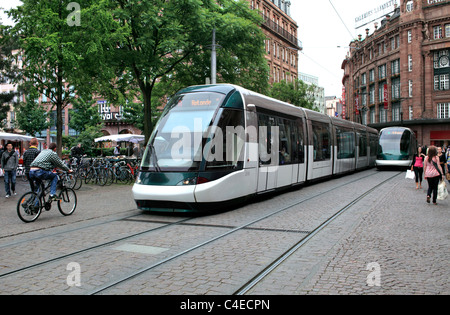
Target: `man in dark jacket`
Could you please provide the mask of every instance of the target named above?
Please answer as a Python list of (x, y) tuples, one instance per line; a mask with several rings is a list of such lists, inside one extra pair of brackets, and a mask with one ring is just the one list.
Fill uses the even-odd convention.
[(16, 181), (16, 174), (18, 166), (19, 157), (13, 148), (13, 143), (8, 143), (6, 147), (7, 149), (3, 154), (1, 158), (1, 168), (3, 169), (4, 175), (6, 198), (8, 198), (12, 195), (16, 195), (15, 189)]
[(30, 146), (28, 150), (24, 153), (23, 157), (23, 161), (25, 169), (25, 173), (30, 185), (31, 189), (31, 191), (35, 191), (35, 188), (34, 181), (30, 179), (30, 168), (31, 164), (34, 160), (39, 154), (40, 152), (37, 148), (38, 144), (38, 140), (34, 137), (30, 142)]

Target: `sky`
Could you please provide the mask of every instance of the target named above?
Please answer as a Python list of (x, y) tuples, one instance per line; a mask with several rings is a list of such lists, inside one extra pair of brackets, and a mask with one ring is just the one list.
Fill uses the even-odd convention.
[(325, 91), (325, 96), (336, 96), (340, 98), (342, 94), (342, 85), (343, 71), (341, 68), (342, 63), (347, 53), (350, 42), (360, 34), (365, 38), (365, 28), (370, 28), (370, 35), (374, 30), (374, 24), (373, 22), (355, 31), (355, 18), (363, 14), (388, 2), (390, 0), (315, 0), (309, 1), (295, 0), (291, 0), (291, 17), (298, 23), (298, 37), (303, 45), (303, 50), (299, 55), (299, 72), (315, 76), (319, 78), (319, 86), (324, 87)]
[[(303, 45), (303, 50), (299, 55), (299, 71), (319, 78), (319, 86), (324, 87), (326, 96), (334, 96), (341, 97), (343, 72), (341, 65), (348, 51), (348, 47), (351, 41), (356, 38), (359, 33), (365, 36), (365, 27), (355, 30), (355, 18), (375, 8), (388, 2), (388, 0), (291, 0), (291, 17), (298, 23), (298, 37)], [(22, 3), (18, 0), (0, 0), (0, 7), (7, 9), (14, 7)], [(10, 24), (4, 15), (0, 14), (3, 24)], [(367, 25), (371, 34), (374, 29), (373, 22)]]

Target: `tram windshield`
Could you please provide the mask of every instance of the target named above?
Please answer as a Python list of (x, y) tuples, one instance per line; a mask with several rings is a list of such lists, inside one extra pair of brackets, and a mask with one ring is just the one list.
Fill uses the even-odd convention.
[(401, 156), (402, 155), (409, 155), (410, 146), (411, 142), (411, 137), (410, 132), (403, 130), (397, 129), (399, 130), (386, 130), (381, 133), (380, 138), (380, 144), (379, 153), (385, 155)]
[(194, 171), (198, 170), (202, 161), (202, 147), (203, 135), (208, 129), (216, 112), (223, 102), (225, 95), (217, 93), (207, 92), (199, 92), (197, 93), (188, 93), (175, 96), (166, 106), (163, 113), (152, 134), (148, 145), (143, 157), (141, 168), (144, 170), (154, 169), (158, 171), (162, 169), (172, 171)]

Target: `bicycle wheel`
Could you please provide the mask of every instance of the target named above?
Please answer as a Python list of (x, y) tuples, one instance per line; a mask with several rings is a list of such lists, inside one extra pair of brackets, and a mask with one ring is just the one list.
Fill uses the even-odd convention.
[(107, 177), (106, 182), (106, 186), (108, 186), (112, 185), (115, 179), (115, 176), (112, 170), (113, 169), (107, 169), (105, 170), (107, 175), (106, 175)]
[(65, 177), (64, 182), (63, 180), (63, 185), (69, 188), (74, 188), (76, 183), (76, 176), (73, 174), (67, 174)]
[(21, 197), (18, 202), (17, 207), (17, 213), (19, 217), (23, 222), (28, 223), (34, 222), (40, 216), (42, 209), (42, 204), (40, 199), (36, 193), (32, 192), (28, 192)]
[(97, 184), (101, 186), (105, 186), (105, 185), (107, 181), (107, 173), (105, 169), (100, 169), (98, 170), (97, 179)]
[(85, 177), (85, 184), (89, 184), (91, 180), (95, 180), (94, 173), (94, 172), (92, 169), (88, 171)]
[(73, 188), (74, 190), (78, 190), (82, 187), (82, 183), (83, 183), (82, 177), (78, 176), (75, 176), (75, 180), (76, 180), (75, 184)]
[(73, 189), (64, 187), (59, 194), (59, 196), (62, 200), (58, 201), (58, 208), (61, 214), (65, 216), (67, 216), (72, 215), (75, 210), (77, 206), (77, 197), (75, 192)]

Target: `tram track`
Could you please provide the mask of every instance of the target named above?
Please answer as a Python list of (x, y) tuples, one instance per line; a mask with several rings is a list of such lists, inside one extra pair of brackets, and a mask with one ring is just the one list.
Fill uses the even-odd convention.
[[(288, 205), (268, 214), (241, 225), (210, 239), (189, 248), (171, 256), (119, 278), (112, 281), (89, 292), (88, 295), (93, 295), (101, 293), (120, 284), (135, 278), (147, 272), (172, 261), (176, 259), (214, 242), (222, 239), (236, 232), (244, 230), (253, 230), (250, 226), (305, 202), (321, 196), (360, 180), (367, 178), (368, 176), (349, 182), (344, 185), (330, 189), (326, 191), (310, 196), (301, 199), (292, 204)], [(303, 240), (309, 240), (321, 230), (341, 214), (350, 208), (359, 201), (382, 185), (399, 175), (400, 173), (397, 174), (383, 181), (351, 202), (345, 207), (339, 211), (311, 232), (300, 231), (307, 235), (301, 239)], [(295, 251), (297, 246), (301, 247), (302, 240), (288, 250), (289, 255), (281, 261), (280, 260), (286, 253), (281, 256), (273, 263), (266, 267), (263, 271), (267, 269), (272, 265), (276, 264), (276, 261), (280, 261), (280, 263), (286, 259)], [(253, 277), (249, 282), (253, 282), (256, 277), (263, 272), (260, 272), (257, 276)], [(235, 293), (237, 294), (242, 290), (240, 289)], [(255, 283), (255, 284), (263, 279), (263, 277)], [(268, 230), (266, 229), (261, 229), (255, 228), (259, 230)]]
[[(151, 265), (140, 269), (130, 274), (115, 280), (88, 293), (91, 294), (97, 294), (128, 280), (136, 277), (143, 273), (175, 259), (222, 238), (241, 230), (268, 230), (259, 228), (251, 227), (251, 225), (287, 210), (309, 200), (313, 199), (343, 187), (377, 174), (377, 171), (367, 176), (361, 177), (339, 186), (334, 187), (325, 191), (299, 199), (292, 203), (242, 225), (238, 226), (215, 226), (230, 229), (230, 230), (215, 237), (205, 241)], [(122, 241), (127, 240), (170, 227), (180, 225), (200, 225), (188, 221), (196, 219), (191, 217), (173, 222), (165, 222), (161, 220), (157, 222), (164, 225), (136, 233), (99, 244), (46, 260), (30, 265), (15, 269), (0, 275), (0, 279), (20, 273), (38, 267), (43, 266), (61, 260), (90, 251), (109, 246)], [(120, 221), (138, 221), (132, 217), (140, 216), (138, 215), (131, 216), (105, 222), (98, 224), (105, 224)], [(65, 232), (59, 232), (52, 235), (39, 237), (38, 239), (62, 234)], [(297, 233), (306, 234), (310, 231), (290, 231)], [(140, 220), (145, 222), (154, 223), (152, 220)], [(17, 242), (21, 243), (22, 241)]]
[(378, 188), (401, 174), (401, 173), (393, 176), (387, 179), (366, 192), (355, 199), (342, 208), (329, 218), (300, 240), (271, 263), (261, 271), (257, 274), (249, 281), (233, 293), (233, 295), (243, 295), (247, 293), (271, 273), (286, 260), (290, 257), (332, 222), (356, 204)]

